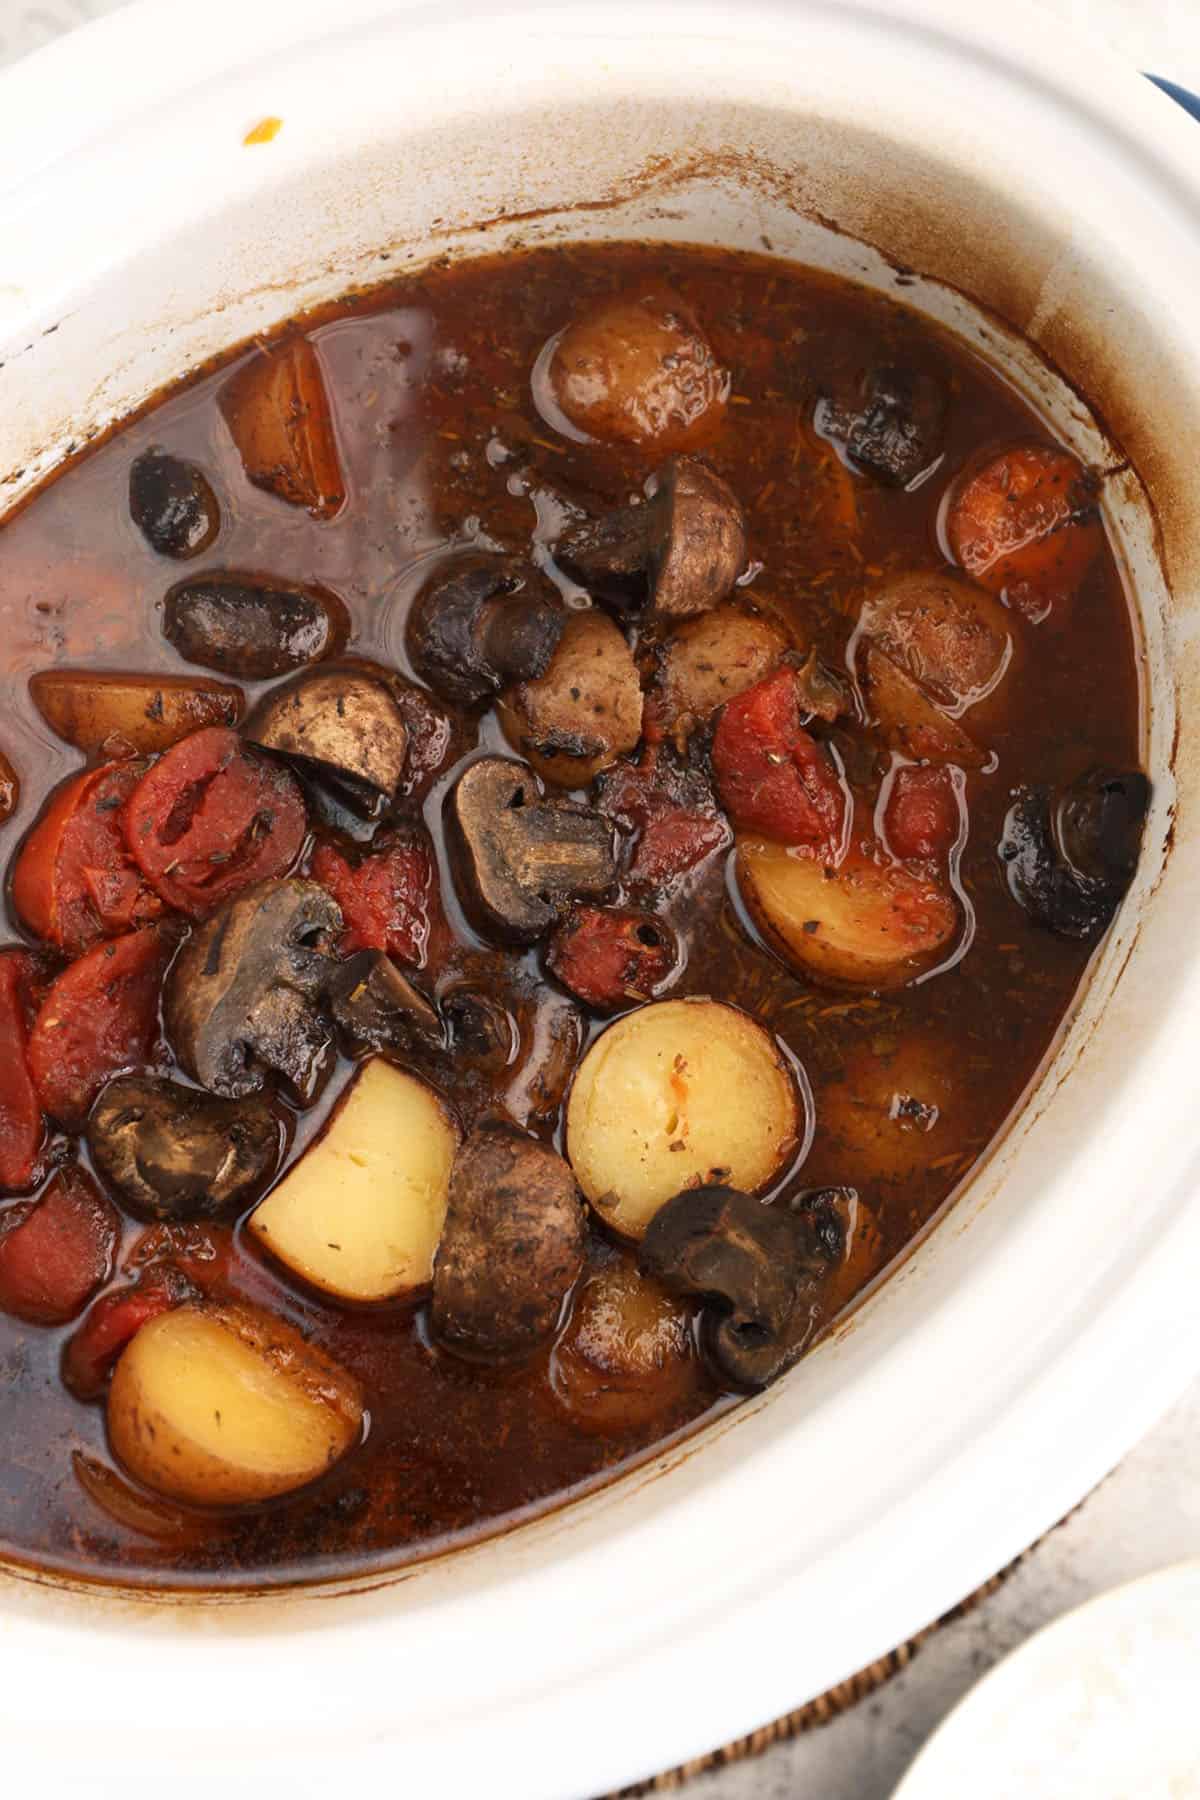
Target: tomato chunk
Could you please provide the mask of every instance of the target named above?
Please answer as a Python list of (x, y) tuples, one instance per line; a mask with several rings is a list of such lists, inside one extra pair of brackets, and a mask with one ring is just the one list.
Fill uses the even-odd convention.
[(28, 1067), (43, 1109), (66, 1127), (79, 1128), (100, 1088), (117, 1072), (145, 1065), (157, 1033), (159, 986), (174, 947), (172, 940), (151, 927), (96, 946), (56, 978), (36, 1016), (28, 1043)]
[(0, 1189), (12, 1192), (28, 1191), (39, 1179), (41, 1153), (45, 1137), (43, 1115), (27, 1065), (27, 1045), (33, 986), (38, 974), (36, 959), (23, 951), (0, 952)]
[(947, 535), (954, 556), (967, 573), (1033, 622), (1040, 622), (1072, 599), (1104, 541), (1093, 486), (1084, 468), (1069, 452), (1045, 446), (1017, 446), (994, 458), (965, 483), (954, 498), (947, 517)]
[(0, 1308), (30, 1323), (61, 1324), (74, 1317), (111, 1274), (120, 1228), (119, 1214), (84, 1170), (73, 1165), (59, 1171), (36, 1200), (15, 1203), (0, 1214)]
[(232, 1229), (224, 1224), (198, 1223), (160, 1223), (150, 1227), (138, 1236), (123, 1262), (123, 1271), (149, 1278), (165, 1268), (187, 1277), (197, 1288), (206, 1291), (223, 1289), (228, 1282), (234, 1253)]
[(712, 758), (719, 799), (738, 831), (759, 833), (790, 846), (804, 848), (832, 863), (837, 860), (843, 835), (847, 799), (826, 751), (802, 728), (795, 674), (785, 667), (725, 705), (713, 743)]
[(131, 1286), (109, 1292), (97, 1300), (63, 1350), (62, 1377), (70, 1391), (82, 1401), (100, 1398), (116, 1360), (141, 1327), (170, 1309), (197, 1296), (197, 1291), (179, 1271), (168, 1268), (156, 1271)]
[(889, 849), (900, 860), (940, 858), (948, 853), (957, 840), (960, 829), (959, 802), (951, 772), (945, 767), (904, 766), (895, 773), (884, 814), (884, 830)]
[(128, 847), (146, 879), (167, 904), (195, 919), (205, 917), (226, 899), (251, 883), (287, 873), (299, 854), (307, 829), (304, 801), (297, 781), (287, 770), (246, 754), (236, 731), (212, 726), (174, 744), (143, 776), (125, 806), (122, 823)]
[(668, 759), (659, 744), (650, 743), (637, 764), (618, 764), (601, 779), (599, 809), (635, 836), (626, 876), (628, 883), (634, 888), (657, 888), (682, 875), (732, 840), (727, 822), (718, 809), (709, 784), (698, 769), (678, 765)]
[(12, 880), (12, 899), (23, 922), (38, 936), (74, 957), (104, 937), (118, 935), (154, 920), (163, 913), (162, 902), (144, 880), (128, 854), (120, 825), (120, 811), (145, 771), (144, 762), (112, 762), (72, 778), (60, 786), (19, 852)]
[(547, 955), (547, 966), (568, 989), (588, 1005), (608, 1011), (653, 997), (676, 967), (676, 950), (669, 930), (651, 915), (630, 909), (577, 906), (551, 939)]
[(415, 836), (371, 852), (352, 862), (333, 845), (321, 844), (312, 857), (310, 873), (330, 894), (342, 910), (345, 928), (339, 947), (345, 956), (366, 948), (384, 951), (403, 962), (423, 969), (440, 935), (441, 918), (435, 858), (430, 844)]

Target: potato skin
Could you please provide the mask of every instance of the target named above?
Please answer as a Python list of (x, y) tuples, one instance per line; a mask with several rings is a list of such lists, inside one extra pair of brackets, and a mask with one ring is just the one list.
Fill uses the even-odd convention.
[(565, 329), (556, 344), (549, 367), (549, 384), (555, 403), (578, 430), (599, 440), (631, 444), (648, 451), (684, 450), (712, 435), (724, 415), (729, 388), (729, 374), (718, 365), (706, 339), (681, 302), (669, 294), (619, 296), (590, 309)]
[[(109, 1393), (107, 1417), (111, 1448), (128, 1471), (155, 1491), (196, 1506), (239, 1506), (269, 1500), (308, 1484), (339, 1460), (361, 1436), (364, 1412), (363, 1395), (354, 1378), (282, 1320), (259, 1308), (200, 1300), (161, 1314), (139, 1330), (117, 1363)], [(222, 1358), (226, 1366), (204, 1385)], [(217, 1448), (224, 1436), (231, 1449)], [(247, 1376), (255, 1389), (247, 1395)]]
[(575, 1299), (570, 1323), (555, 1347), (551, 1364), (551, 1385), (557, 1399), (581, 1430), (604, 1432), (642, 1429), (660, 1419), (667, 1409), (682, 1402), (698, 1383), (699, 1369), (688, 1311), (651, 1279), (641, 1273), (626, 1253), (614, 1253), (610, 1261), (587, 1275)]
[(636, 665), (622, 632), (606, 615), (594, 609), (571, 615), (545, 675), (507, 691), (500, 704), (500, 720), (511, 743), (547, 782), (569, 788), (584, 786), (637, 744), (641, 736), (643, 701)]
[(718, 707), (759, 682), (774, 669), (789, 647), (783, 633), (765, 618), (727, 603), (682, 625), (665, 641), (660, 653), (659, 684), (667, 730), (687, 729), (708, 719)]
[(945, 956), (958, 928), (959, 914), (951, 894), (937, 884), (900, 867), (880, 865), (854, 852), (832, 873), (816, 860), (791, 854), (786, 847), (761, 839), (743, 838), (737, 848), (737, 869), (740, 892), (764, 940), (788, 963), (819, 982), (843, 988), (886, 990), (905, 985)]
[(246, 361), (223, 385), (218, 403), (239, 453), (248, 479), (291, 505), (301, 506), (318, 519), (331, 519), (344, 505), (345, 493), (329, 402), (317, 352), (308, 338), (297, 336), (259, 352)]
[(31, 676), (29, 690), (38, 712), (59, 738), (92, 756), (111, 740), (120, 739), (140, 754), (158, 754), (191, 733), (210, 726), (236, 727), (244, 712), (244, 695), (238, 686), (201, 677), (146, 676), (51, 668)]
[(504, 1358), (529, 1352), (554, 1332), (566, 1297), (582, 1269), (586, 1234), (584, 1211), (571, 1169), (556, 1153), (502, 1119), (481, 1124), (464, 1143), (454, 1165), (445, 1227), (435, 1260), (431, 1319), (434, 1336), (448, 1347), (476, 1356)]
[(988, 758), (957, 720), (939, 709), (907, 672), (897, 666), (872, 644), (868, 644), (864, 660), (866, 698), (890, 745), (908, 758), (942, 764), (953, 763), (965, 769), (982, 769)]

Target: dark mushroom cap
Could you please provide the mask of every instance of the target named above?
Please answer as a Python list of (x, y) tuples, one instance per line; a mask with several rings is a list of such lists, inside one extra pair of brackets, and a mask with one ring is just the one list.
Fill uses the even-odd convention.
[(676, 455), (656, 472), (654, 491), (646, 502), (621, 508), (603, 518), (574, 526), (553, 547), (557, 563), (596, 597), (621, 607), (648, 607), (660, 617), (680, 618), (706, 611), (724, 599), (746, 566), (745, 514), (729, 486), (697, 458)]
[(1044, 788), (1021, 789), (1006, 817), (999, 850), (1012, 895), (1035, 922), (1067, 938), (1089, 940), (1107, 928), (1134, 874), (1151, 790), (1142, 772), (1089, 771), (1056, 796)]
[(511, 683), (540, 678), (548, 667), (568, 617), (554, 586), (537, 569), (510, 558), (474, 551), (438, 568), (418, 593), (408, 619), (407, 642), (414, 669), (436, 692), (457, 705), (474, 705), (487, 699)]
[(800, 1290), (825, 1270), (802, 1223), (783, 1208), (772, 1207), (734, 1188), (712, 1185), (682, 1191), (655, 1213), (639, 1248), (639, 1267), (674, 1294), (703, 1300), (702, 1343), (719, 1376), (740, 1388), (757, 1389), (772, 1381), (798, 1354), (803, 1341), (793, 1329)]
[(165, 991), (165, 1018), (170, 1042), (183, 1068), (206, 1089), (227, 1098), (239, 1098), (260, 1089), (268, 1072), (280, 1075), (300, 1101), (311, 1099), (321, 1079), (332, 1033), (320, 1000), (334, 967), (325, 947), (342, 929), (342, 912), (324, 889), (306, 879), (260, 881), (236, 896), (193, 932), (170, 969)]
[(266, 1105), (253, 1097), (230, 1101), (158, 1076), (122, 1076), (109, 1083), (95, 1104), (87, 1126), (88, 1145), (98, 1171), (132, 1210), (145, 1217), (172, 1223), (218, 1217), (252, 1196), (276, 1171), (283, 1145), (283, 1126)]
[(462, 881), (464, 902), (481, 930), (509, 942), (530, 943), (547, 932), (574, 896), (602, 894), (617, 878), (612, 826), (596, 811), (562, 799), (546, 800), (540, 782), (527, 764), (491, 755), (471, 764), (458, 779), (447, 801), (447, 816)]
[(325, 990), (332, 1017), (355, 1049), (443, 1050), (447, 1034), (436, 1009), (383, 951), (362, 950), (336, 966)]
[(163, 634), (185, 660), (243, 680), (264, 680), (287, 674), (338, 651), (349, 633), (349, 618), (342, 600), (326, 590), (271, 582), (265, 579), (231, 572), (191, 578), (174, 586), (165, 598), (163, 618)]

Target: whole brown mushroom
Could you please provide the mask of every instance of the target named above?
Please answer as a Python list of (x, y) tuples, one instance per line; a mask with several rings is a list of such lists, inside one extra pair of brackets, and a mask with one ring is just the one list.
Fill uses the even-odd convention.
[(481, 703), (513, 682), (538, 679), (546, 672), (569, 617), (553, 585), (539, 571), (512, 558), (477, 552), (460, 557), (438, 569), (417, 595), (407, 624), (407, 644), (415, 672), (440, 695), (458, 706)]

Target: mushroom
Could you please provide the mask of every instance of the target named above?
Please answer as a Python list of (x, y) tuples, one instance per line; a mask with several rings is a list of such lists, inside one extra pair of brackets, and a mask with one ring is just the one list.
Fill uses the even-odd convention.
[(408, 746), (408, 732), (386, 671), (367, 665), (345, 663), (309, 671), (267, 694), (246, 723), (243, 735), (260, 747), (295, 762), (308, 774), (330, 781), (355, 809), (372, 814), (391, 798), (403, 773)]
[(885, 486), (907, 487), (934, 464), (943, 451), (947, 404), (945, 390), (938, 380), (923, 372), (892, 364), (873, 367), (864, 378), (859, 401), (844, 405), (827, 397), (819, 401), (814, 422), (821, 435), (842, 443), (851, 462)]
[(757, 1389), (775, 1379), (798, 1353), (797, 1312), (802, 1289), (826, 1273), (826, 1262), (815, 1248), (802, 1221), (780, 1207), (771, 1207), (734, 1188), (714, 1185), (684, 1190), (663, 1206), (653, 1217), (639, 1248), (639, 1267), (673, 1294), (702, 1299), (701, 1344), (720, 1377), (740, 1388)]
[(126, 1076), (110, 1081), (93, 1108), (87, 1127), (88, 1144), (96, 1168), (127, 1205), (141, 1216), (172, 1223), (213, 1218), (233, 1208), (263, 1186), (277, 1167), (282, 1146), (282, 1126), (264, 1102), (252, 1098), (230, 1101), (158, 1076)]
[(310, 881), (289, 879), (258, 882), (240, 893), (194, 930), (172, 965), (165, 988), (165, 1019), (170, 1042), (183, 1069), (209, 1091), (227, 1098), (240, 1098), (261, 1088), (268, 1073), (280, 1075), (303, 1105), (315, 1097), (325, 1073), (332, 1032), (319, 1002), (333, 968), (326, 947), (342, 928), (342, 912), (324, 889)]
[(538, 571), (513, 559), (480, 552), (458, 558), (438, 570), (417, 595), (407, 625), (408, 650), (416, 673), (441, 696), (457, 705), (473, 705), (485, 700), (510, 683), (538, 678), (546, 672), (568, 617), (552, 584)]
[(135, 460), (130, 470), (129, 501), (132, 520), (156, 552), (180, 560), (191, 558), (209, 548), (220, 529), (220, 509), (211, 485), (197, 465), (152, 447)]
[(518, 1025), (509, 1009), (497, 997), (466, 987), (452, 990), (441, 999), (441, 1012), (448, 1026), (450, 1052), (455, 1063), (464, 1062), (487, 1074), (494, 1074), (508, 1067), (516, 1057), (519, 1041)]
[(648, 500), (618, 509), (602, 519), (581, 523), (562, 535), (553, 548), (556, 562), (595, 596), (620, 607), (648, 607), (660, 617), (679, 618), (709, 610), (727, 596), (746, 564), (746, 536), (743, 509), (729, 486), (696, 458), (677, 455), (656, 471), (654, 491)]
[(349, 619), (341, 599), (324, 589), (272, 583), (255, 577), (230, 573), (203, 577), (177, 584), (165, 597), (163, 633), (184, 660), (245, 680), (267, 680), (289, 673), (336, 652), (349, 636)]
[(356, 1048), (390, 1049), (444, 1049), (446, 1034), (436, 1009), (381, 950), (362, 950), (337, 966), (326, 987), (326, 997), (332, 1016)]
[(570, 1169), (560, 1155), (503, 1119), (483, 1122), (466, 1140), (455, 1159), (445, 1224), (434, 1264), (431, 1322), (434, 1335), (445, 1347), (473, 1356), (504, 1358), (529, 1352), (555, 1331), (564, 1303), (583, 1266), (586, 1231), (583, 1206)]
[(642, 731), (643, 699), (636, 663), (622, 632), (606, 614), (592, 609), (571, 613), (545, 675), (522, 683), (504, 694), (498, 716), (508, 738), (548, 782), (568, 788), (582, 787), (637, 745)]
[(1013, 896), (1034, 921), (1065, 937), (1084, 940), (1097, 936), (1108, 926), (1135, 871), (1151, 789), (1142, 772), (1099, 769), (1086, 772), (1056, 798), (1043, 788), (1021, 789), (1006, 818), (999, 851)]
[(600, 814), (584, 806), (561, 799), (547, 800), (534, 772), (522, 762), (489, 755), (471, 764), (457, 780), (447, 802), (448, 822), (462, 881), (464, 903), (483, 932), (514, 943), (531, 943), (548, 931), (574, 897), (601, 895), (616, 879), (612, 826)]

